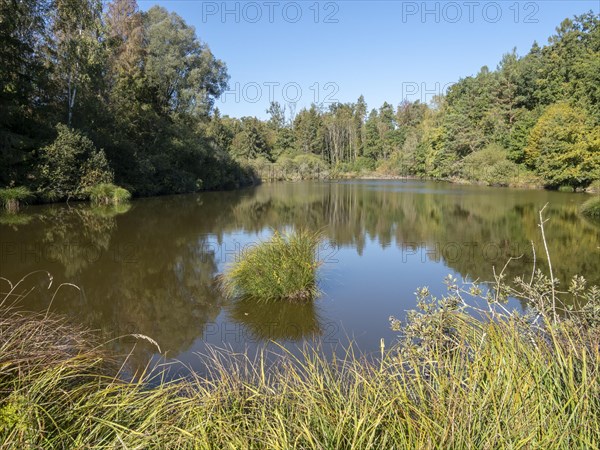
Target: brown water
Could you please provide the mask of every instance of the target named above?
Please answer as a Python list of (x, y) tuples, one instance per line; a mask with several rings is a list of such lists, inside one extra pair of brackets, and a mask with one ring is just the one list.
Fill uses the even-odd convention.
[[(29, 274), (18, 291), (36, 287), (23, 302), (28, 309), (57, 311), (102, 332), (105, 338), (117, 338), (109, 345), (126, 353), (134, 340), (118, 337), (136, 332), (155, 339), (169, 358), (178, 359), (195, 368), (200, 364), (196, 352), (203, 351), (206, 343), (229, 346), (236, 350), (253, 349), (271, 339), (290, 347), (315, 338), (326, 346), (351, 339), (366, 353), (379, 350), (380, 337), (391, 343), (396, 336), (389, 329), (388, 316), (404, 317), (405, 311), (415, 307), (414, 289), (427, 285), (435, 293), (443, 293), (443, 278), (450, 273), (460, 278), (491, 280), (494, 266), (500, 270), (510, 256), (524, 255), (508, 267), (509, 276), (530, 276), (532, 264), (531, 240), (536, 244), (538, 267), (545, 268), (536, 213), (548, 201), (546, 231), (556, 276), (566, 284), (574, 274), (583, 274), (591, 283), (600, 284), (600, 227), (581, 218), (576, 210), (588, 197), (581, 194), (479, 187), (415, 181), (352, 181), (267, 184), (253, 189), (136, 200), (129, 206), (113, 209), (95, 209), (83, 204), (27, 207), (18, 217), (0, 216), (0, 275), (15, 282), (33, 271), (48, 271), (54, 278), (52, 290), (46, 289), (48, 278), (44, 272)], [(214, 279), (247, 245), (269, 236), (273, 229), (304, 227), (322, 230), (328, 240), (319, 251), (325, 263), (319, 271), (322, 296), (311, 305), (265, 304), (229, 301), (221, 296)], [(140, 365), (156, 352), (151, 345), (138, 341), (135, 357)], [(65, 282), (76, 284), (80, 290), (64, 285), (50, 305), (56, 287)], [(525, 307), (513, 300), (512, 308)]]

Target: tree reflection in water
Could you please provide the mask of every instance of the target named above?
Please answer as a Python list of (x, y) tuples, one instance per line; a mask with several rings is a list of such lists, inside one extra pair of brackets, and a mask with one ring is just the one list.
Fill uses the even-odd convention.
[[(428, 272), (432, 261), (441, 261), (457, 274), (474, 279), (491, 280), (494, 266), (500, 269), (510, 256), (524, 255), (509, 266), (508, 277), (531, 274), (532, 257), (531, 240), (538, 250), (537, 266), (544, 269), (536, 213), (548, 201), (546, 233), (556, 275), (565, 285), (574, 274), (584, 274), (592, 284), (600, 282), (599, 227), (581, 218), (577, 211), (586, 196), (543, 191), (524, 191), (421, 182), (350, 181), (337, 183), (315, 182), (271, 184), (233, 192), (218, 192), (137, 200), (119, 209), (96, 209), (81, 204), (26, 207), (22, 220), (0, 220), (2, 253), (1, 275), (13, 281), (35, 270), (44, 269), (55, 275), (55, 283), (72, 282), (82, 290), (66, 289), (53, 301), (52, 309), (100, 331), (108, 338), (137, 333), (153, 337), (172, 358), (190, 349), (202, 338), (207, 324), (219, 321), (240, 323), (254, 340), (300, 341), (322, 333), (323, 320), (343, 320), (353, 311), (342, 308), (321, 308), (318, 299), (316, 305), (264, 304), (243, 300), (228, 303), (220, 294), (214, 279), (224, 266), (224, 253), (215, 250), (214, 242), (230, 246), (237, 235), (250, 237), (276, 229), (295, 227), (319, 230), (336, 246), (355, 250), (354, 264), (361, 265), (361, 256), (369, 246), (392, 252), (402, 274), (413, 260), (420, 264), (417, 270)], [(46, 310), (52, 296), (41, 277), (32, 276), (23, 290), (38, 286), (24, 302), (27, 309)], [(135, 363), (141, 367), (155, 348), (138, 343)], [(116, 339), (111, 344), (118, 352), (127, 353), (132, 340)], [(329, 292), (333, 303), (345, 305), (346, 299)], [(441, 279), (429, 279), (429, 285), (440, 285)], [(348, 283), (342, 272), (340, 284)], [(379, 279), (370, 279), (368, 283), (378, 284)], [(388, 315), (398, 311), (382, 311)]]

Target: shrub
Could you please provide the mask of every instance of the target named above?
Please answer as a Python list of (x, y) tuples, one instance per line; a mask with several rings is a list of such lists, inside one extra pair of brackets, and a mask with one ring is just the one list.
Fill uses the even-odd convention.
[(595, 195), (594, 197), (588, 200), (582, 204), (581, 209), (581, 213), (586, 216), (590, 218), (596, 219), (600, 219), (600, 196)]
[(32, 196), (32, 195), (28, 188), (24, 187), (15, 187), (13, 188), (8, 188), (0, 189), (0, 201), (5, 209), (9, 212), (13, 213), (18, 211), (20, 207), (20, 203), (26, 200)]
[(309, 154), (289, 152), (284, 152), (279, 157), (275, 163), (269, 163), (259, 157), (253, 165), (263, 180), (288, 180), (293, 181), (297, 180), (330, 178), (331, 173), (328, 163), (319, 156), (313, 154)]
[(586, 192), (592, 193), (595, 194), (600, 194), (600, 180), (595, 180), (586, 188)]
[(232, 264), (224, 274), (222, 279), (222, 283), (225, 293), (230, 297), (253, 298), (259, 301), (288, 300), (297, 301), (304, 301), (311, 300), (318, 295), (316, 272), (320, 262), (317, 257), (317, 252), (321, 239), (320, 234), (303, 230), (287, 234), (282, 234), (275, 232), (271, 239), (249, 248), (241, 254), (239, 260)]
[(110, 183), (103, 183), (91, 187), (87, 189), (89, 196), (91, 202), (96, 205), (117, 205), (127, 201), (131, 198), (131, 194), (125, 189)]
[(575, 190), (572, 186), (566, 185), (560, 185), (558, 189), (559, 192), (573, 193)]
[(78, 131), (71, 129), (60, 123), (57, 127), (58, 135), (54, 142), (40, 150), (40, 164), (38, 168), (39, 176), (39, 190), (47, 200), (56, 200), (74, 198), (81, 199), (85, 198), (87, 189), (94, 185), (113, 182), (113, 175), (103, 150), (97, 150), (92, 141)]
[(520, 174), (520, 169), (518, 165), (507, 158), (507, 152), (499, 146), (495, 145), (490, 145), (485, 148), (467, 155), (461, 162), (460, 175), (466, 179), (471, 181), (482, 182), (489, 185), (496, 185), (507, 186), (518, 182)]
[(568, 185), (576, 187), (586, 186), (596, 178), (600, 168), (600, 127), (594, 127), (591, 118), (584, 108), (573, 106), (565, 102), (549, 105), (531, 130), (524, 150), (525, 162), (536, 170), (538, 174), (544, 178), (548, 187), (555, 187), (563, 185)]

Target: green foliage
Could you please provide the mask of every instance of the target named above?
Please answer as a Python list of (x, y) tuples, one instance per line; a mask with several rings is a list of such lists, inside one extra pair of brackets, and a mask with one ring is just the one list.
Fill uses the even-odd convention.
[[(0, 96), (3, 114), (0, 120), (1, 141), (0, 162), (3, 168), (0, 178), (1, 185), (24, 185), (40, 191), (44, 200), (81, 198), (86, 187), (114, 180), (137, 195), (190, 192), (205, 188), (222, 188), (239, 186), (251, 182), (255, 177), (224, 154), (225, 148), (214, 151), (205, 126), (215, 100), (226, 88), (228, 77), (224, 63), (217, 59), (182, 18), (157, 6), (141, 13), (135, 0), (114, 0), (106, 4), (106, 15), (100, 0), (62, 0), (54, 2), (28, 0), (23, 2), (3, 2), (0, 6), (10, 20), (3, 21), (0, 30), (2, 41), (0, 77), (5, 90)], [(88, 142), (68, 142), (66, 151), (57, 147), (65, 137), (64, 129), (51, 130), (54, 123), (65, 123), (75, 135), (85, 135)], [(105, 151), (92, 151), (90, 144), (94, 146)], [(77, 179), (77, 171), (83, 172), (82, 179)], [(56, 153), (56, 163), (48, 153)], [(82, 152), (73, 152), (76, 147), (84, 148)]]
[(131, 198), (131, 194), (125, 189), (110, 183), (105, 183), (101, 184), (95, 185), (87, 189), (89, 196), (91, 202), (96, 205), (117, 205), (126, 202)]
[[(369, 111), (362, 95), (354, 103), (313, 105), (296, 113), (292, 106), (286, 119), (286, 108), (275, 102), (268, 107), (269, 119), (221, 117), (214, 107), (215, 100), (225, 91), (229, 77), (224, 62), (216, 58), (184, 18), (157, 5), (141, 12), (135, 0), (113, 0), (105, 4), (99, 0), (25, 0), (0, 2), (0, 14), (7, 19), (0, 23), (0, 83), (4, 88), (0, 95), (0, 140), (0, 186), (24, 185), (34, 191), (41, 189), (45, 200), (81, 198), (82, 189), (103, 182), (114, 182), (136, 195), (179, 193), (244, 186), (257, 179), (251, 168), (255, 159), (276, 161), (266, 179), (299, 179), (347, 171), (358, 172), (375, 168), (385, 173), (447, 179), (460, 176), (463, 169), (474, 164), (464, 158), (493, 144), (508, 150), (507, 159), (535, 171), (549, 188), (564, 185), (583, 188), (598, 177), (600, 139), (599, 16), (591, 12), (563, 21), (545, 47), (534, 44), (529, 52), (520, 58), (514, 50), (504, 55), (495, 71), (483, 66), (476, 75), (462, 78), (444, 94), (434, 98), (430, 105), (404, 101), (396, 108), (389, 102)], [(86, 162), (76, 160), (73, 171), (82, 170), (84, 179), (76, 180), (76, 173), (69, 173), (66, 162), (76, 158), (57, 151), (57, 164), (47, 158), (53, 139), (60, 140), (65, 132), (52, 130), (55, 123), (65, 123), (76, 134), (85, 135), (92, 145), (103, 150), (87, 152)], [(472, 181), (506, 185), (514, 175), (514, 165), (502, 159), (491, 172), (468, 175)], [(315, 161), (292, 161), (298, 153), (317, 156), (329, 166), (325, 168)], [(527, 182), (532, 174), (522, 171), (518, 178)], [(292, 166), (303, 171), (292, 175)]]
[(362, 156), (359, 157), (355, 159), (353, 166), (352, 164), (352, 169), (359, 172), (365, 171), (366, 172), (372, 171), (375, 169), (376, 163), (373, 159)]
[(320, 131), (322, 127), (322, 119), (320, 114), (315, 105), (311, 105), (310, 109), (303, 109), (295, 116), (293, 128), (297, 152), (322, 154), (323, 145), (322, 140), (322, 132)]
[(214, 57), (209, 48), (198, 40), (194, 28), (186, 24), (180, 16), (174, 13), (169, 13), (164, 7), (154, 6), (143, 14), (145, 45), (145, 74), (149, 89), (154, 101), (160, 112), (171, 113), (181, 113), (195, 115), (205, 115), (210, 111), (215, 99), (224, 91), (227, 85), (228, 77), (225, 64)]
[(223, 276), (223, 289), (229, 297), (251, 298), (264, 302), (281, 300), (300, 301), (310, 301), (318, 295), (316, 272), (321, 263), (318, 259), (318, 248), (321, 241), (320, 234), (303, 230), (291, 233), (282, 234), (276, 231), (270, 240), (262, 242), (243, 251), (238, 260), (229, 267)]
[(34, 162), (34, 152), (50, 127), (48, 111), (39, 104), (40, 96), (51, 90), (50, 80), (45, 58), (49, 39), (49, 33), (47, 17), (53, 3), (49, 0), (30, 0), (16, 1), (2, 0), (0, 4), (0, 109), (0, 174), (0, 185), (22, 185), (30, 182), (27, 177)]
[(498, 145), (490, 145), (483, 149), (472, 153), (462, 159), (460, 175), (468, 180), (480, 182), (490, 185), (499, 185), (508, 186), (514, 184), (518, 184), (519, 177), (522, 171), (517, 164), (507, 159), (507, 152)]
[(565, 103), (559, 103), (551, 106), (545, 111), (531, 131), (527, 147), (525, 149), (526, 160), (547, 182), (550, 186), (569, 185), (575, 187), (589, 184), (597, 175), (600, 171), (600, 127), (590, 127), (585, 111), (572, 107)]
[[(326, 162), (316, 155), (304, 154), (299, 154), (294, 157), (292, 161), (293, 165), (291, 169), (292, 172), (296, 172), (300, 177), (300, 179), (319, 178), (324, 176), (327, 172), (329, 167)], [(288, 166), (288, 174), (290, 170)]]
[(17, 212), (20, 207), (20, 203), (32, 197), (32, 193), (28, 188), (21, 186), (17, 187), (11, 188), (6, 188), (0, 189), (0, 202), (5, 209), (9, 212)]
[(231, 143), (230, 151), (234, 157), (247, 161), (259, 157), (270, 159), (271, 150), (268, 144), (265, 125), (257, 119), (252, 117), (245, 117), (241, 119), (241, 128), (240, 132), (236, 134)]
[(285, 180), (291, 181), (313, 179), (324, 179), (329, 178), (332, 172), (328, 163), (317, 155), (291, 152), (284, 152), (273, 164), (263, 157), (258, 158), (250, 162), (251, 166), (261, 179), (266, 181)]
[(39, 181), (38, 189), (43, 197), (56, 200), (72, 198), (85, 198), (87, 189), (97, 184), (113, 182), (113, 174), (109, 166), (103, 150), (97, 150), (92, 141), (80, 132), (69, 128), (65, 125), (59, 124), (57, 128), (58, 135), (54, 142), (40, 150)]
[(596, 196), (586, 201), (581, 207), (581, 213), (586, 216), (595, 219), (600, 219), (600, 197)]
[(561, 192), (573, 193), (575, 190), (572, 186), (566, 185), (562, 185), (564, 186), (559, 186), (558, 191)]

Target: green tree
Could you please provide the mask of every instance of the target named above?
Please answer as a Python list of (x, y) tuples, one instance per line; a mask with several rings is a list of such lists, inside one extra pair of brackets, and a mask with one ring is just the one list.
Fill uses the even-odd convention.
[(206, 115), (211, 109), (215, 100), (227, 87), (228, 77), (225, 63), (215, 58), (209, 48), (196, 37), (194, 28), (186, 24), (182, 18), (174, 13), (170, 13), (162, 7), (154, 6), (144, 14), (144, 22), (146, 46), (145, 73), (154, 104), (161, 113), (184, 113), (194, 115)]
[(261, 121), (254, 117), (245, 117), (241, 119), (242, 125), (242, 129), (233, 139), (230, 150), (232, 154), (235, 158), (246, 160), (254, 159), (261, 156), (271, 160), (271, 150), (268, 145), (265, 126)]
[(600, 167), (600, 128), (589, 125), (590, 119), (583, 109), (573, 107), (565, 103), (558, 103), (547, 108), (531, 131), (525, 153), (526, 162), (532, 167), (545, 179), (549, 186), (569, 185), (575, 187), (585, 185), (598, 178)]
[(285, 106), (282, 106), (278, 101), (274, 101), (270, 103), (269, 107), (266, 111), (270, 116), (268, 123), (273, 130), (277, 131), (284, 127), (286, 123), (285, 112)]
[(308, 153), (323, 154), (324, 152), (322, 137), (320, 130), (322, 126), (322, 119), (316, 106), (313, 104), (310, 108), (301, 110), (295, 117), (293, 124), (293, 128), (296, 146), (296, 148), (299, 152)]
[(47, 102), (49, 85), (47, 63), (43, 57), (43, 48), (48, 45), (49, 36), (46, 17), (49, 13), (51, 4), (49, 0), (0, 0), (0, 168), (0, 185), (20, 184), (25, 181), (28, 169), (32, 160), (33, 153), (40, 139), (44, 138), (48, 128), (49, 113), (44, 107)]
[(56, 62), (54, 74), (57, 82), (60, 87), (59, 104), (63, 104), (65, 108), (67, 125), (71, 127), (78, 100), (82, 104), (88, 104), (79, 100), (85, 97), (88, 91), (96, 88), (101, 75), (104, 62), (103, 46), (101, 37), (102, 29), (101, 17), (102, 7), (100, 0), (56, 0), (53, 21), (53, 32), (55, 39), (55, 48)]

